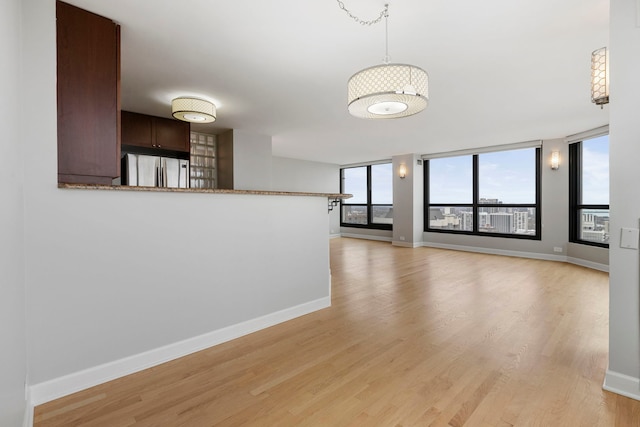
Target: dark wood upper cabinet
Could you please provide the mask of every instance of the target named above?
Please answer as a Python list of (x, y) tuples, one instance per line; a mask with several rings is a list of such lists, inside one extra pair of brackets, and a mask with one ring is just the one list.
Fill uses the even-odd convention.
[(188, 152), (190, 147), (190, 124), (187, 122), (171, 119), (164, 118), (126, 111), (122, 111), (122, 144), (127, 145), (174, 151)]
[(58, 182), (111, 184), (113, 179), (120, 176), (120, 27), (111, 20), (57, 0), (56, 7), (57, 23), (57, 91), (58, 131)]
[(125, 111), (122, 111), (121, 115), (122, 131), (122, 144), (127, 145), (147, 147), (153, 147), (152, 140), (152, 117), (147, 115)]
[(190, 126), (189, 122), (182, 121), (178, 120), (154, 117), (153, 122), (155, 133), (155, 138), (156, 146), (160, 148), (181, 151), (189, 151), (190, 147)]

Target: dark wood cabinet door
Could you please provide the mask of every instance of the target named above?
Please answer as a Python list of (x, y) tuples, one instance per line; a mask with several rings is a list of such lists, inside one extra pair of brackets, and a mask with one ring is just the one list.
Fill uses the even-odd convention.
[(177, 120), (154, 117), (153, 123), (154, 121), (155, 142), (156, 148), (179, 151), (189, 151), (190, 124), (187, 122)]
[(150, 148), (154, 146), (152, 139), (152, 117), (147, 115), (125, 111), (122, 111), (122, 145), (128, 145), (146, 147)]
[(188, 152), (190, 148), (190, 123), (182, 121), (164, 118), (126, 111), (122, 111), (122, 145), (143, 147), (164, 150), (183, 152)]
[(112, 180), (120, 175), (120, 92), (120, 27), (110, 20), (62, 2), (57, 1), (57, 100), (58, 122), (58, 182), (74, 182), (111, 184)]

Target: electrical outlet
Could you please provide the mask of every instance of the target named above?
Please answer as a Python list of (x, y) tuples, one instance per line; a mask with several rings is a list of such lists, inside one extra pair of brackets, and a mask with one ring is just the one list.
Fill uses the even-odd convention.
[(400, 241), (405, 241), (405, 236), (400, 236)]
[(554, 246), (553, 251), (557, 253), (561, 253), (563, 252), (563, 248), (561, 247), (555, 247)]

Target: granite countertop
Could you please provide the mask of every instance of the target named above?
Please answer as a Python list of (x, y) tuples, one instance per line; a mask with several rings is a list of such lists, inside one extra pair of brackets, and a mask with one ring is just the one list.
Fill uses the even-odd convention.
[(246, 190), (210, 189), (182, 188), (147, 187), (137, 186), (115, 185), (81, 184), (63, 183), (59, 183), (57, 188), (70, 189), (99, 190), (114, 191), (133, 191), (156, 192), (200, 193), (225, 194), (271, 195), (282, 196), (309, 196), (326, 197), (332, 199), (347, 199), (352, 197), (352, 194), (330, 193), (296, 192), (276, 191)]

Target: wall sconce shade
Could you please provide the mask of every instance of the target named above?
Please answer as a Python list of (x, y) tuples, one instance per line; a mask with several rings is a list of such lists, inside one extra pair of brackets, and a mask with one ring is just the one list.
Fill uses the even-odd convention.
[(398, 174), (401, 179), (403, 179), (405, 178), (407, 173), (407, 169), (405, 164), (401, 164), (399, 167)]
[(607, 48), (603, 47), (594, 51), (591, 58), (591, 101), (597, 105), (600, 105), (603, 109), (603, 105), (609, 103), (609, 61)]
[(216, 109), (213, 103), (198, 98), (184, 97), (174, 98), (172, 102), (172, 115), (177, 119), (194, 123), (210, 123), (216, 121)]
[(551, 155), (551, 160), (550, 165), (552, 170), (557, 170), (559, 169), (560, 159), (559, 152), (557, 151), (553, 151)]

